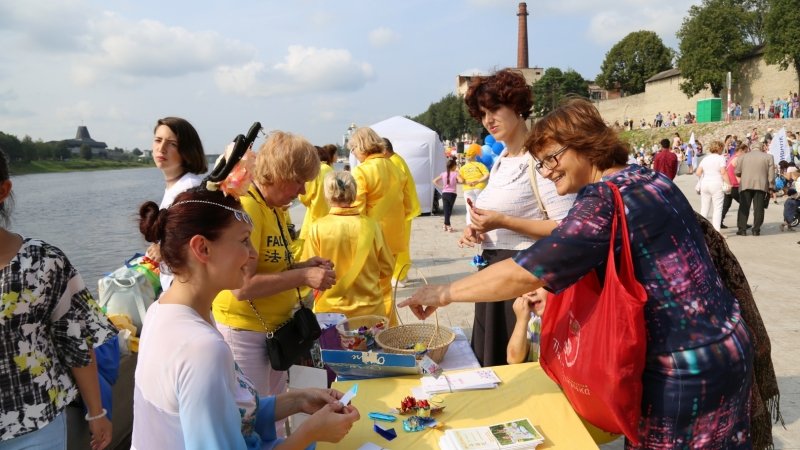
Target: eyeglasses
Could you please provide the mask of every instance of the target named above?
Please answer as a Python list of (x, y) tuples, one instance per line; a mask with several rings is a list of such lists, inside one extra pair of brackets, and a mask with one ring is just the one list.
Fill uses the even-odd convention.
[(552, 170), (556, 168), (559, 164), (558, 157), (561, 154), (569, 147), (564, 146), (552, 154), (548, 155), (542, 160), (536, 163), (535, 168), (542, 176), (542, 169)]

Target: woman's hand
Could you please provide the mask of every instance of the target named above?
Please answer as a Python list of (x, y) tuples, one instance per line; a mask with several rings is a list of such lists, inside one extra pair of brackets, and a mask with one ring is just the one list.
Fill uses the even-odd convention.
[(336, 282), (336, 274), (334, 270), (321, 267), (308, 267), (304, 269), (304, 272), (305, 285), (321, 291), (331, 288)]
[(326, 404), (308, 418), (306, 420), (297, 432), (308, 433), (313, 435), (315, 441), (328, 442), (337, 443), (345, 437), (352, 427), (353, 423), (359, 420), (360, 415), (357, 409), (353, 405), (343, 406), (338, 402), (335, 404)]
[(516, 298), (513, 304), (512, 308), (515, 314), (517, 322), (523, 321), (523, 320), (527, 322), (530, 318), (530, 314), (532, 310), (532, 303), (533, 299), (531, 295), (532, 293), (528, 293)]
[(418, 290), (410, 297), (398, 304), (398, 308), (408, 306), (416, 317), (423, 320), (430, 316), (438, 307), (445, 306), (450, 303), (450, 285), (428, 285), (422, 287)]
[(471, 225), (476, 232), (483, 233), (499, 228), (503, 228), (503, 221), (506, 215), (490, 210), (478, 208), (473, 206), (470, 210)]
[(101, 450), (107, 447), (110, 443), (112, 439), (112, 424), (108, 417), (104, 417), (87, 422), (88, 423), (91, 435), (91, 450)]
[(298, 268), (319, 267), (331, 270), (333, 270), (334, 266), (333, 262), (331, 260), (317, 256), (314, 256), (306, 260), (295, 265)]
[(326, 405), (337, 405), (344, 394), (334, 389), (306, 388), (299, 391), (298, 406), (299, 411), (310, 415), (315, 413)]
[(458, 243), (460, 248), (468, 247), (472, 248), (477, 244), (481, 244), (483, 240), (483, 234), (475, 230), (471, 225), (466, 226)]
[(146, 256), (156, 262), (161, 263), (160, 246), (158, 243), (152, 243), (146, 251)]

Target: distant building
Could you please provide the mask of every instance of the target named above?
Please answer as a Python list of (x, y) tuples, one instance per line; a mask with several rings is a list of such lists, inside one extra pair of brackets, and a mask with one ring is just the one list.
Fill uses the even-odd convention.
[(78, 155), (82, 146), (87, 145), (91, 150), (93, 155), (98, 155), (102, 152), (106, 152), (107, 146), (105, 142), (96, 141), (92, 139), (86, 126), (78, 126), (75, 139), (67, 139), (62, 141), (67, 147), (73, 155)]

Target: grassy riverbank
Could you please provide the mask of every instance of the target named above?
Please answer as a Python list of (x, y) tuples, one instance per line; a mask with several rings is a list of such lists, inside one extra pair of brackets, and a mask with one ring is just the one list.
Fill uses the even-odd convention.
[(15, 163), (10, 166), (10, 171), (12, 175), (18, 175), (40, 173), (51, 173), (81, 171), (109, 170), (133, 168), (153, 167), (152, 161), (120, 161), (101, 159), (86, 160), (77, 158), (64, 161), (54, 161), (50, 160), (34, 161), (27, 163)]

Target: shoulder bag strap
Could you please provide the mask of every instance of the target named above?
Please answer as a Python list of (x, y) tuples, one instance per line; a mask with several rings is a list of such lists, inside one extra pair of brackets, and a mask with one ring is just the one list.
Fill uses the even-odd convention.
[(549, 216), (547, 212), (545, 204), (542, 200), (539, 190), (536, 170), (534, 169), (535, 161), (533, 157), (529, 155), (530, 156), (529, 161), (528, 167), (529, 177), (533, 191), (539, 205), (539, 208), (542, 214), (544, 220), (549, 220)]

